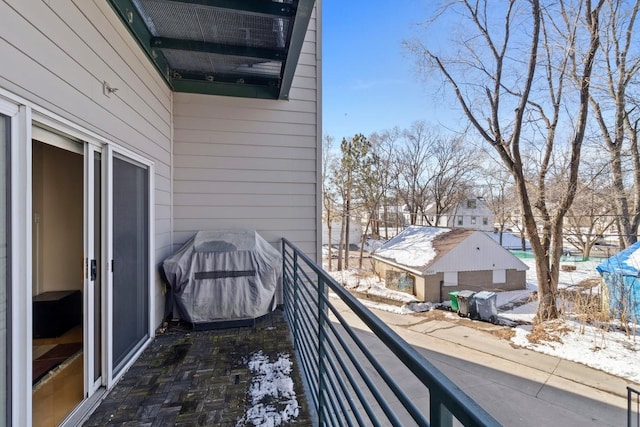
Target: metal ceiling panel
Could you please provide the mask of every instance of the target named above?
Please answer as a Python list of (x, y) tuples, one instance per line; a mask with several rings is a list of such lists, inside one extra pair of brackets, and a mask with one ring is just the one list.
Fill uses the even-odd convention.
[[(207, 93), (216, 93), (216, 87), (220, 85), (220, 94), (234, 96), (234, 87), (238, 87), (237, 96), (251, 96), (287, 99), (292, 77), (297, 63), (313, 6), (315, 0), (288, 0), (282, 1), (254, 0), (108, 0), (172, 88), (177, 91), (189, 91)], [(243, 85), (256, 86), (249, 90), (239, 87)]]

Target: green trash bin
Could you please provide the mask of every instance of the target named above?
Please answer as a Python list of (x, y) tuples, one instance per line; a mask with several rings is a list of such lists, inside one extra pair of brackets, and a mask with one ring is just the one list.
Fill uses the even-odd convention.
[(449, 295), (451, 306), (452, 311), (456, 312), (459, 310), (458, 305), (457, 294), (460, 292), (458, 291), (452, 291), (447, 295)]

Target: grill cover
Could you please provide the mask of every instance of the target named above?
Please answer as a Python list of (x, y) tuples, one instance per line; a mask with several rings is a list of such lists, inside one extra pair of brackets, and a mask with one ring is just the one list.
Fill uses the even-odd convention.
[(265, 315), (274, 310), (281, 300), (282, 258), (279, 252), (254, 231), (199, 231), (174, 254), (163, 262), (163, 268), (173, 294), (178, 317), (195, 325), (233, 320), (252, 319)]

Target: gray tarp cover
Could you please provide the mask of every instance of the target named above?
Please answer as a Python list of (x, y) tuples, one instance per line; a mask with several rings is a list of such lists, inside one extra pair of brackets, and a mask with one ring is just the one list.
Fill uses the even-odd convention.
[(175, 306), (181, 319), (193, 323), (204, 323), (225, 320), (256, 318), (273, 311), (281, 298), (280, 286), (282, 269), (282, 259), (279, 252), (254, 231), (200, 231), (174, 254), (163, 262), (163, 268), (174, 294)]

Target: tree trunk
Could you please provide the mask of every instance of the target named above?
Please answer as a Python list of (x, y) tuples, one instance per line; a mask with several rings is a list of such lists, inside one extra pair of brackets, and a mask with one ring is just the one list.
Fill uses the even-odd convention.
[(369, 229), (369, 225), (370, 221), (368, 221), (361, 239), (361, 245), (359, 253), (359, 268), (363, 269), (362, 268), (363, 264), (363, 256), (364, 248), (366, 241), (366, 237)]
[(328, 270), (331, 271), (332, 269), (332, 229), (331, 216), (329, 210), (327, 210), (327, 222), (328, 244)]
[(345, 215), (343, 219), (345, 230), (345, 237), (346, 243), (344, 253), (344, 270), (349, 268), (350, 232), (350, 201), (348, 198), (345, 204)]
[(343, 268), (343, 248), (344, 242), (345, 226), (344, 215), (342, 215), (341, 226), (339, 241), (338, 248), (338, 261), (337, 270), (342, 272)]

